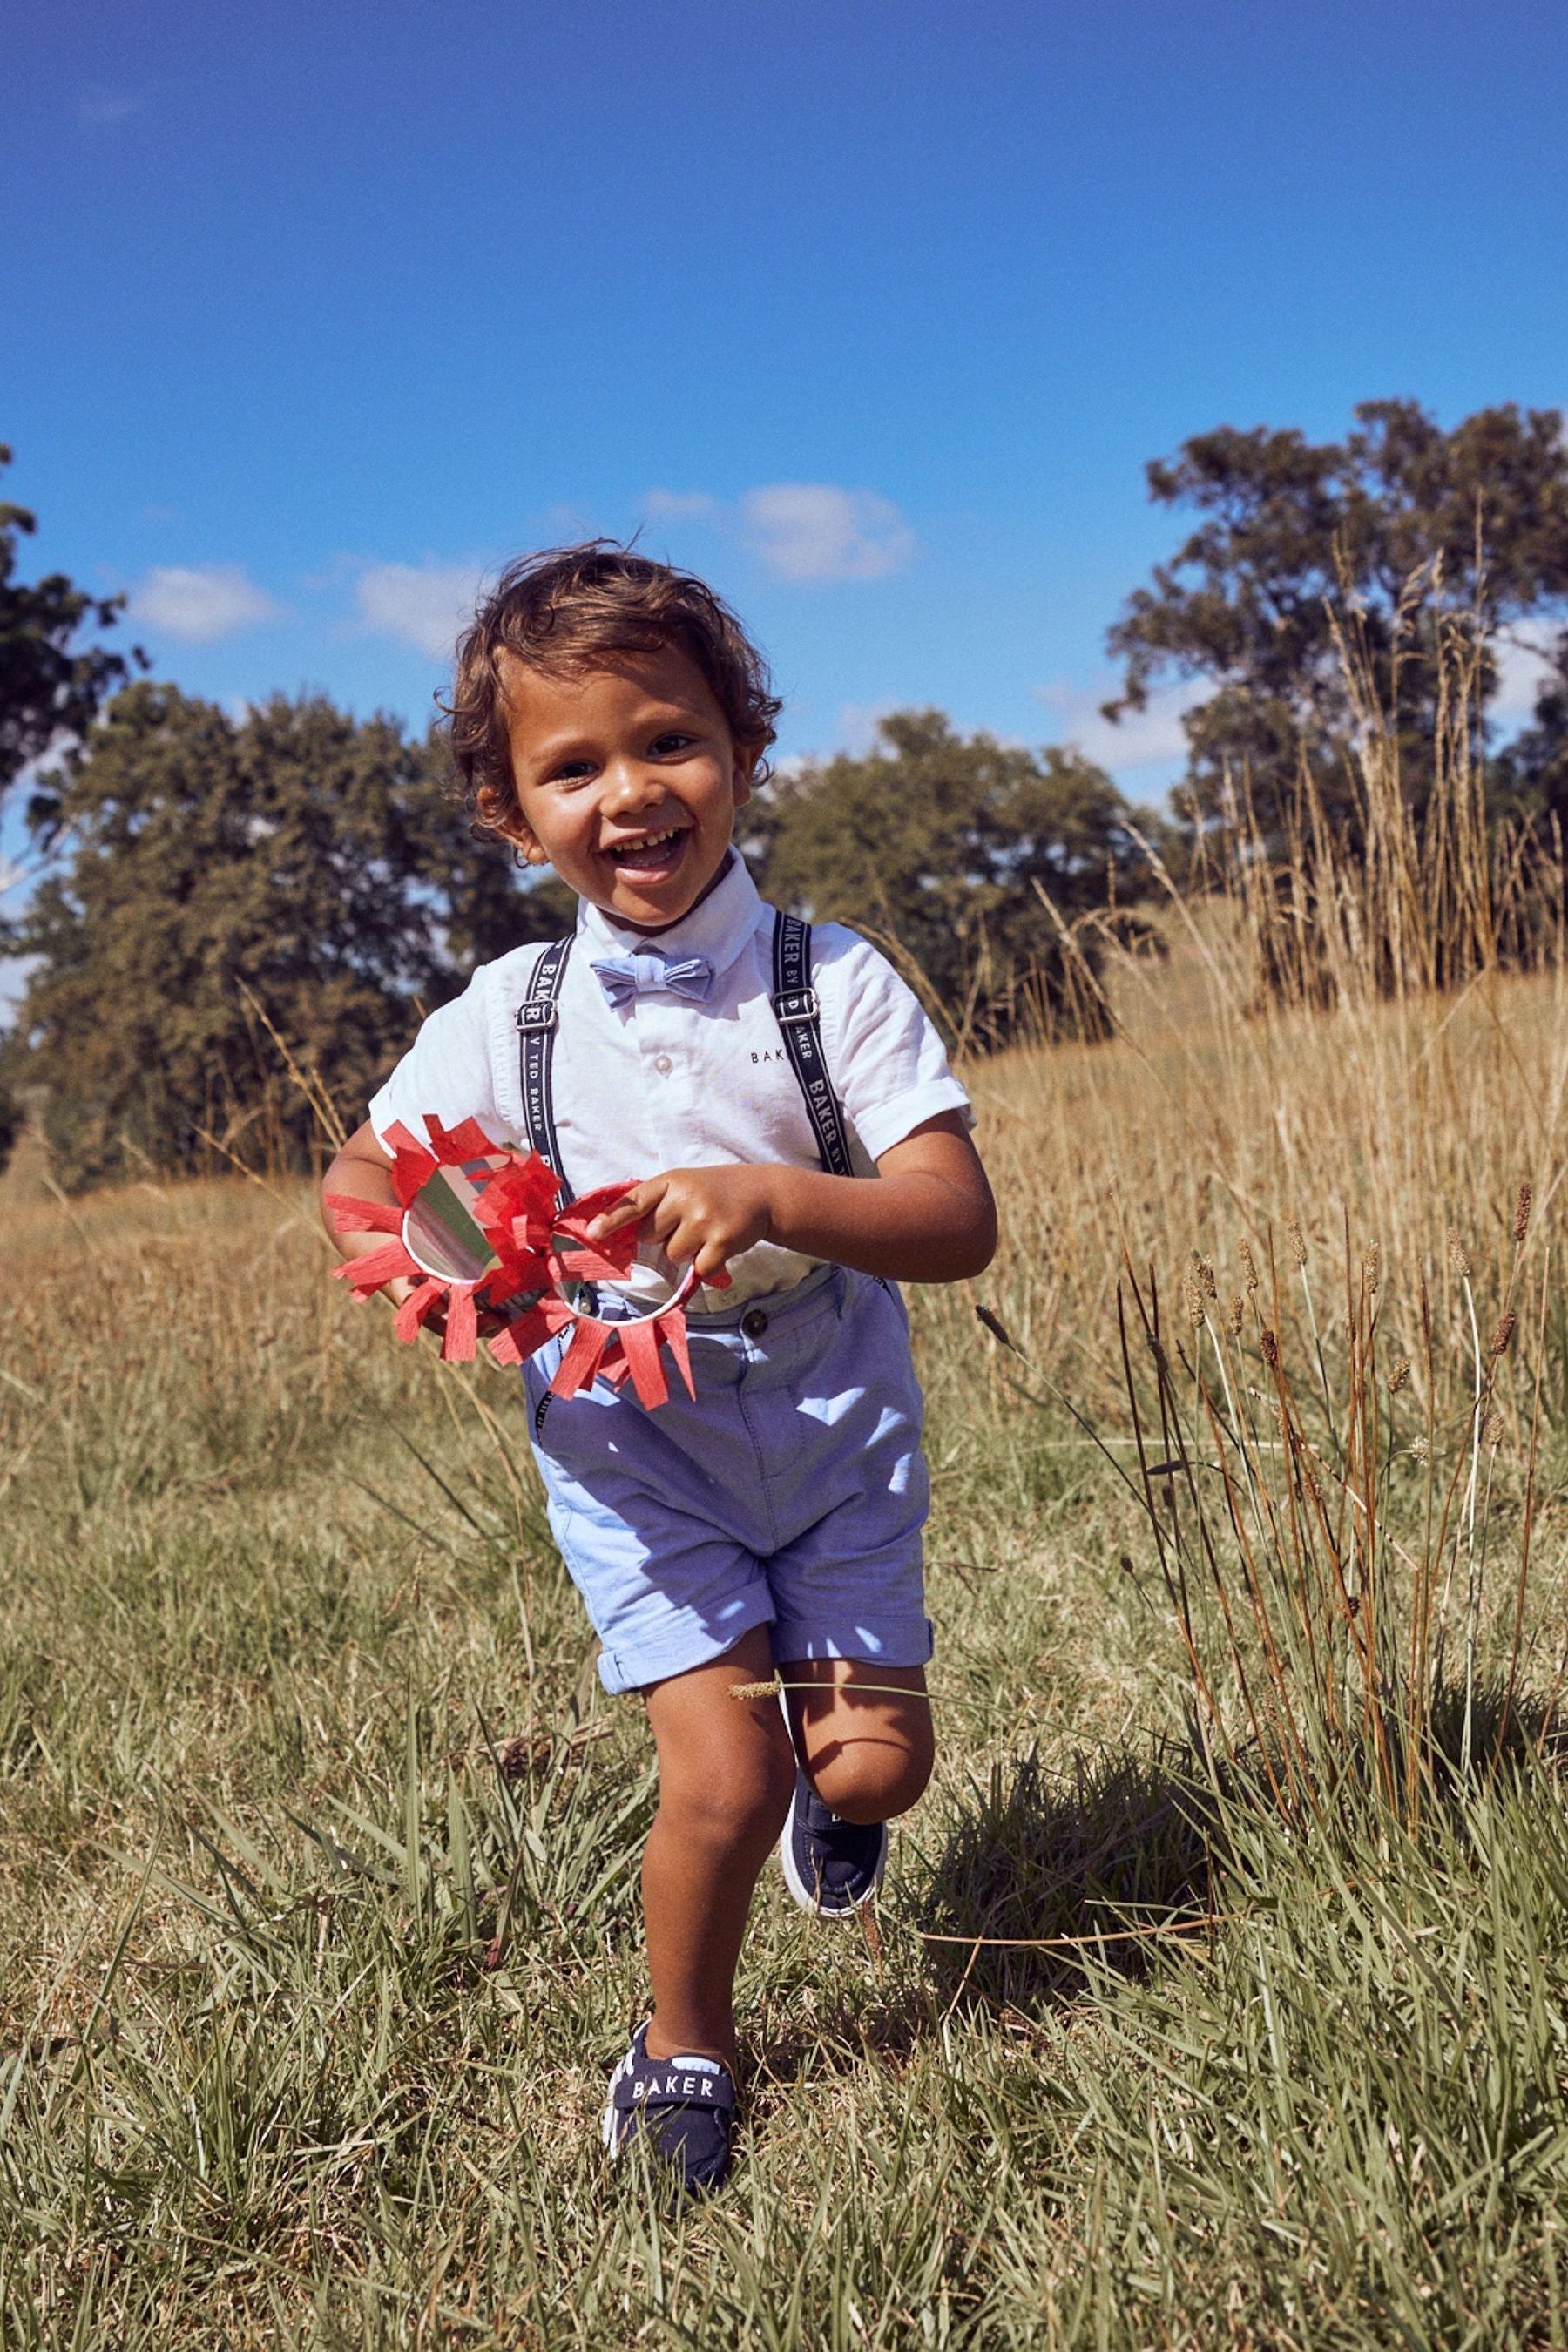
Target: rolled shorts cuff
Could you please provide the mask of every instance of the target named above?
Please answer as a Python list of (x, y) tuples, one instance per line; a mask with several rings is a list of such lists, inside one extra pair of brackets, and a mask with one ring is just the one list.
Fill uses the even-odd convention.
[(925, 1615), (904, 1614), (879, 1620), (872, 1625), (846, 1619), (838, 1623), (775, 1618), (772, 1635), (775, 1663), (837, 1659), (903, 1668), (929, 1664), (934, 1652), (934, 1627)]
[(777, 1619), (766, 1590), (751, 1596), (733, 1612), (722, 1640), (717, 1640), (697, 1622), (681, 1628), (672, 1637), (641, 1650), (626, 1644), (602, 1650), (597, 1667), (604, 1689), (614, 1696), (636, 1691), (708, 1664), (728, 1653), (758, 1624), (771, 1625), (774, 1663), (841, 1658), (861, 1664), (909, 1668), (929, 1664), (934, 1652), (934, 1627), (925, 1616), (901, 1617), (871, 1628), (857, 1622), (830, 1627)]
[(606, 1692), (616, 1696), (636, 1691), (709, 1664), (728, 1653), (756, 1626), (773, 1623), (773, 1602), (764, 1583), (755, 1589), (739, 1596), (727, 1609), (721, 1636), (694, 1616), (661, 1625), (659, 1640), (642, 1645), (622, 1639), (614, 1649), (604, 1647), (598, 1661), (599, 1678)]

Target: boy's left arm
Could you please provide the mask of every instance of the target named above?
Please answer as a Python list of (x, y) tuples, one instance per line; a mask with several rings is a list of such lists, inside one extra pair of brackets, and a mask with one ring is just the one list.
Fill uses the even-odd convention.
[(705, 1281), (721, 1272), (728, 1261), (762, 1242), (902, 1282), (948, 1282), (977, 1275), (989, 1264), (996, 1245), (996, 1212), (989, 1182), (959, 1113), (947, 1111), (924, 1122), (879, 1157), (876, 1182), (780, 1165), (735, 1164), (668, 1171), (646, 1181), (592, 1229), (597, 1238), (647, 1217), (648, 1233), (678, 1264), (693, 1263)]

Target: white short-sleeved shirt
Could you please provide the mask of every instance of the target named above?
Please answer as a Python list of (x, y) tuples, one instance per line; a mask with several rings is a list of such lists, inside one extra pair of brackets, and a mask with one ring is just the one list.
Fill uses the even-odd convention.
[[(647, 941), (583, 901), (561, 991), (552, 1074), (556, 1132), (574, 1193), (680, 1167), (738, 1162), (818, 1167), (816, 1139), (772, 1007), (774, 911), (763, 902), (742, 861), (736, 853), (716, 887), (679, 924)], [(967, 1095), (951, 1071), (941, 1041), (910, 990), (876, 950), (847, 928), (832, 923), (813, 928), (813, 969), (828, 1070), (844, 1111), (855, 1171), (874, 1176), (876, 1160), (932, 1116), (956, 1110), (973, 1122)], [(462, 996), (432, 1013), (369, 1108), (378, 1140), (397, 1122), (420, 1135), (427, 1113), (448, 1128), (471, 1116), (498, 1145), (527, 1145), (517, 1014), (542, 948), (531, 942), (479, 969)], [(593, 962), (647, 947), (671, 961), (704, 955), (715, 969), (710, 995), (701, 1003), (660, 991), (611, 1008)], [(701, 1295), (706, 1308), (792, 1287), (821, 1261), (764, 1243), (732, 1262), (732, 1288)]]

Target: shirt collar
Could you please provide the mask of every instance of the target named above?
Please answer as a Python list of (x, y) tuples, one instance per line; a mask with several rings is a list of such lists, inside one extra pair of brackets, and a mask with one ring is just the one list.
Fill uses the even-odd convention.
[(612, 919), (588, 900), (579, 901), (576, 935), (592, 955), (628, 954), (645, 947), (671, 961), (698, 954), (708, 959), (717, 976), (737, 959), (756, 929), (763, 908), (757, 888), (739, 852), (731, 848), (727, 870), (708, 895), (676, 925), (647, 937)]

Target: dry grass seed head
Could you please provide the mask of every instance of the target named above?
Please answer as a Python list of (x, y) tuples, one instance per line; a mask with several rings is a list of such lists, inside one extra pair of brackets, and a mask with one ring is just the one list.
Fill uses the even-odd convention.
[(1259, 1279), (1257, 1267), (1249, 1244), (1245, 1239), (1238, 1244), (1245, 1286), (1248, 1292), (1254, 1292), (1259, 1287)]
[(1528, 1233), (1532, 1199), (1532, 1187), (1528, 1181), (1520, 1186), (1513, 1226), (1513, 1236), (1516, 1245), (1522, 1245)]
[(1307, 1251), (1300, 1222), (1295, 1217), (1287, 1220), (1286, 1228), (1287, 1237), (1296, 1263), (1303, 1266), (1307, 1261)]
[(1447, 1234), (1447, 1255), (1450, 1271), (1459, 1279), (1469, 1280), (1472, 1269), (1458, 1226), (1450, 1226)]

